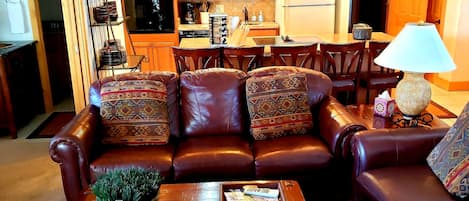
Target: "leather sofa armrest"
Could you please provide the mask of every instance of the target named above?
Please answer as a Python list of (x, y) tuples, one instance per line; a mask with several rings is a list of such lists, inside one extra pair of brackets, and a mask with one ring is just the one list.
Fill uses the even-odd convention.
[(352, 135), (357, 132), (362, 130), (366, 130), (365, 125), (358, 120), (358, 119), (348, 112), (344, 106), (333, 97), (329, 95), (321, 104), (319, 108), (319, 120), (318, 118), (320, 134), (327, 143), (330, 149), (334, 156), (343, 158), (344, 138), (349, 135)]
[(88, 187), (90, 179), (89, 170), (89, 162), (92, 152), (92, 147), (97, 141), (97, 130), (100, 122), (99, 119), (99, 108), (90, 104), (88, 105), (77, 115), (55, 136), (52, 139), (49, 146), (49, 153), (53, 161), (54, 161), (60, 164), (64, 189), (67, 200), (77, 200), (81, 195), (82, 191), (86, 190)]
[(352, 149), (352, 154), (354, 158), (353, 166), (354, 176), (358, 176), (362, 171), (384, 167), (417, 164), (422, 164), (426, 163), (426, 158), (431, 151), (447, 132), (449, 128), (401, 128), (399, 129), (379, 129), (362, 131), (357, 133), (353, 136), (351, 141)]

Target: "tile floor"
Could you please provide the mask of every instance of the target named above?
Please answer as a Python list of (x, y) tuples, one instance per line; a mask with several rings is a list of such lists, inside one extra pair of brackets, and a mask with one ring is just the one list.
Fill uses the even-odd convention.
[[(450, 111), (457, 115), (459, 115), (467, 102), (469, 102), (469, 91), (447, 91), (434, 85), (432, 85), (432, 100), (437, 103), (444, 107)], [(456, 120), (455, 118), (453, 119), (442, 119), (443, 121), (449, 125), (453, 125)]]

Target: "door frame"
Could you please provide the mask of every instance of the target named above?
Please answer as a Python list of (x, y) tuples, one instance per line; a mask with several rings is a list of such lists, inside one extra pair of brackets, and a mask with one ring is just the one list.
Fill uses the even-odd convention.
[(33, 36), (33, 38), (36, 42), (36, 54), (37, 58), (41, 84), (45, 112), (52, 112), (53, 108), (52, 96), (50, 84), (49, 79), (48, 66), (46, 56), (45, 46), (44, 42), (41, 18), (38, 0), (29, 1), (28, 5), (30, 16), (31, 25), (31, 29)]

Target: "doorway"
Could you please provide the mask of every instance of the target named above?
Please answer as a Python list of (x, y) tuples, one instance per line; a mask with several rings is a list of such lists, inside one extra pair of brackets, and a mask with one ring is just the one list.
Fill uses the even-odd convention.
[(351, 23), (349, 29), (350, 32), (353, 24), (360, 23), (365, 23), (369, 25), (373, 28), (373, 31), (381, 32), (385, 32), (386, 24), (387, 4), (387, 0), (352, 0), (351, 11)]
[(71, 81), (70, 68), (68, 57), (67, 48), (62, 10), (61, 0), (39, 0), (39, 7), (41, 16), (44, 44), (46, 52), (48, 66), (49, 80), (51, 88), (54, 111), (61, 110), (74, 110), (73, 99), (73, 94)]

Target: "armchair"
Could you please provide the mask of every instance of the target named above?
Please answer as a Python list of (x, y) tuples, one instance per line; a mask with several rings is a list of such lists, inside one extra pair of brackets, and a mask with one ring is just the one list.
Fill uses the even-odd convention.
[(457, 200), (450, 195), (426, 163), (426, 158), (431, 151), (439, 142), (447, 132), (448, 128), (429, 129), (427, 128), (405, 128), (403, 129), (386, 129), (361, 131), (352, 137), (352, 153), (354, 157), (353, 171), (354, 173), (354, 200), (393, 201), (413, 201), (417, 200), (434, 201), (447, 201)]

